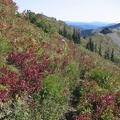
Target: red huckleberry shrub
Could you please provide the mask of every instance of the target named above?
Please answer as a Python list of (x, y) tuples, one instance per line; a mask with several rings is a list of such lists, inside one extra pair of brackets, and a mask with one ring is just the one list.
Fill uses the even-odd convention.
[(113, 93), (107, 93), (100, 95), (96, 94), (98, 93), (94, 93), (90, 95), (90, 99), (92, 106), (93, 116), (97, 118), (101, 117), (102, 113), (103, 115), (106, 109), (107, 109), (111, 112), (113, 112), (115, 108), (115, 97)]
[(0, 94), (7, 93), (3, 95), (0, 95), (4, 97), (0, 98), (1, 99), (3, 99), (7, 97), (11, 97), (14, 98), (17, 93), (20, 97), (24, 92), (26, 92), (31, 95), (35, 92), (41, 90), (42, 88), (42, 82), (41, 80), (45, 73), (48, 72), (51, 74), (54, 72), (54, 68), (50, 67), (50, 63), (49, 56), (43, 54), (39, 62), (37, 59), (37, 57), (36, 55), (32, 49), (27, 50), (29, 51), (24, 51), (20, 53), (14, 51), (9, 54), (8, 59), (8, 63), (15, 66), (19, 71), (19, 75), (16, 73), (7, 69), (8, 68), (3, 67), (0, 71), (0, 85), (4, 86), (5, 88), (5, 90), (0, 90)]
[(74, 118), (74, 120), (86, 120), (82, 114), (78, 114), (80, 115), (76, 115)]

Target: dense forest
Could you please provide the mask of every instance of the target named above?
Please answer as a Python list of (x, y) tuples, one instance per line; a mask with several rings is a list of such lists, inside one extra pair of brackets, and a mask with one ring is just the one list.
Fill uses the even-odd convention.
[(117, 53), (114, 45), (110, 43), (105, 46), (104, 42), (96, 42), (94, 39), (96, 38), (95, 35), (82, 38), (80, 34), (80, 28), (68, 26), (65, 22), (59, 20), (59, 21), (54, 18), (48, 17), (42, 14), (37, 14), (29, 10), (19, 13), (17, 10), (17, 5), (11, 0), (0, 0), (0, 120), (120, 120), (120, 73), (119, 56), (117, 59)]

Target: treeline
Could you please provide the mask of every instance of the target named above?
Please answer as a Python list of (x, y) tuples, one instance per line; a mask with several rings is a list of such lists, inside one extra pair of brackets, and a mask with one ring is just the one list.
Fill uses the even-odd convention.
[(98, 45), (94, 43), (91, 38), (90, 38), (87, 44), (86, 45), (86, 49), (90, 50), (90, 51), (98, 53), (99, 55), (105, 57), (103, 58), (108, 59), (112, 61), (113, 62), (115, 62), (114, 51), (113, 47), (110, 53), (110, 49), (108, 48), (105, 50), (103, 56), (102, 53), (102, 47), (101, 42), (98, 48), (97, 46)]
[(31, 20), (29, 21), (37, 26), (37, 27), (42, 28), (45, 33), (54, 34), (55, 30), (55, 28), (54, 30), (50, 22), (48, 22), (48, 21), (45, 17), (44, 18), (42, 14), (34, 14), (36, 13), (29, 11), (31, 10), (27, 10), (27, 12), (25, 14), (26, 19)]
[(70, 33), (67, 29), (67, 25), (63, 25), (65, 26), (61, 26), (59, 29), (58, 33), (63, 36), (71, 40), (72, 38), (72, 36), (71, 31)]
[[(74, 43), (78, 44), (82, 43), (80, 41), (80, 29), (74, 27), (72, 28), (70, 27), (69, 29), (68, 26), (64, 23), (65, 24), (59, 27), (59, 28), (55, 28), (55, 23), (52, 24), (51, 21), (53, 19), (49, 18), (48, 18), (44, 16), (41, 14), (37, 14), (37, 15), (33, 12), (32, 12), (29, 10), (27, 10), (27, 12), (25, 14), (26, 19), (31, 20), (29, 21), (37, 26), (37, 27), (42, 28), (45, 33), (54, 34), (56, 32), (57, 32), (64, 37), (66, 37), (66, 38), (74, 41)], [(59, 20), (57, 24), (59, 26)]]
[(80, 29), (75, 27), (71, 28), (72, 29), (72, 33), (70, 33), (67, 29), (67, 25), (63, 25), (65, 26), (59, 28), (59, 34), (69, 39), (71, 39), (75, 42), (73, 43), (80, 44), (81, 43), (80, 38)]

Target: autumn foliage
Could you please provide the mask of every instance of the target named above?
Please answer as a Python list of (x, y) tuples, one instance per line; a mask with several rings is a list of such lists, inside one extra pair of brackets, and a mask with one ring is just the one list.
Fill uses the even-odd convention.
[[(120, 118), (120, 81), (120, 68), (112, 63), (111, 61), (107, 61), (102, 58), (98, 55), (85, 49), (85, 48), (80, 45), (74, 44), (74, 42), (63, 36), (58, 33), (58, 29), (62, 24), (64, 27), (64, 23), (62, 22), (49, 19), (42, 15), (36, 17), (34, 13), (25, 11), (22, 13), (18, 13), (16, 4), (11, 0), (0, 0), (0, 67), (0, 119), (20, 120), (24, 118), (24, 119), (28, 120), (32, 119), (39, 120), (56, 120), (63, 119), (70, 120), (68, 119), (81, 120), (112, 120)], [(68, 25), (63, 29), (70, 31), (68, 32), (70, 35), (72, 29)]]

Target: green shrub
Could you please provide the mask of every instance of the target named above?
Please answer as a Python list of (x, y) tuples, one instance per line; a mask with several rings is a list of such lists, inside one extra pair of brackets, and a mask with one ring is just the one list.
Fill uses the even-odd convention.
[(65, 80), (68, 82), (65, 84), (68, 84), (68, 86), (72, 92), (73, 88), (74, 89), (77, 84), (77, 80), (79, 77), (79, 69), (78, 65), (74, 62), (71, 62), (66, 66), (65, 71), (65, 75), (66, 73)]
[(9, 42), (5, 39), (0, 38), (0, 54), (8, 54), (10, 51), (12, 47), (11, 46)]
[(103, 87), (107, 88), (109, 86), (107, 86), (109, 82), (110, 84), (111, 76), (112, 78), (112, 73), (111, 72), (100, 69), (96, 69), (94, 70), (93, 70), (89, 77), (89, 79), (96, 81), (101, 87)]
[(60, 74), (56, 73), (52, 74), (51, 74), (47, 76), (47, 77), (43, 79), (43, 86), (44, 86), (42, 90), (40, 92), (36, 93), (34, 97), (35, 97), (35, 100), (37, 104), (37, 111), (38, 113), (38, 109), (42, 120), (56, 120), (60, 119), (60, 116), (61, 118), (64, 112), (66, 108), (67, 109), (68, 104), (67, 104), (69, 96), (69, 90), (65, 87), (66, 85), (64, 80), (61, 76)]

